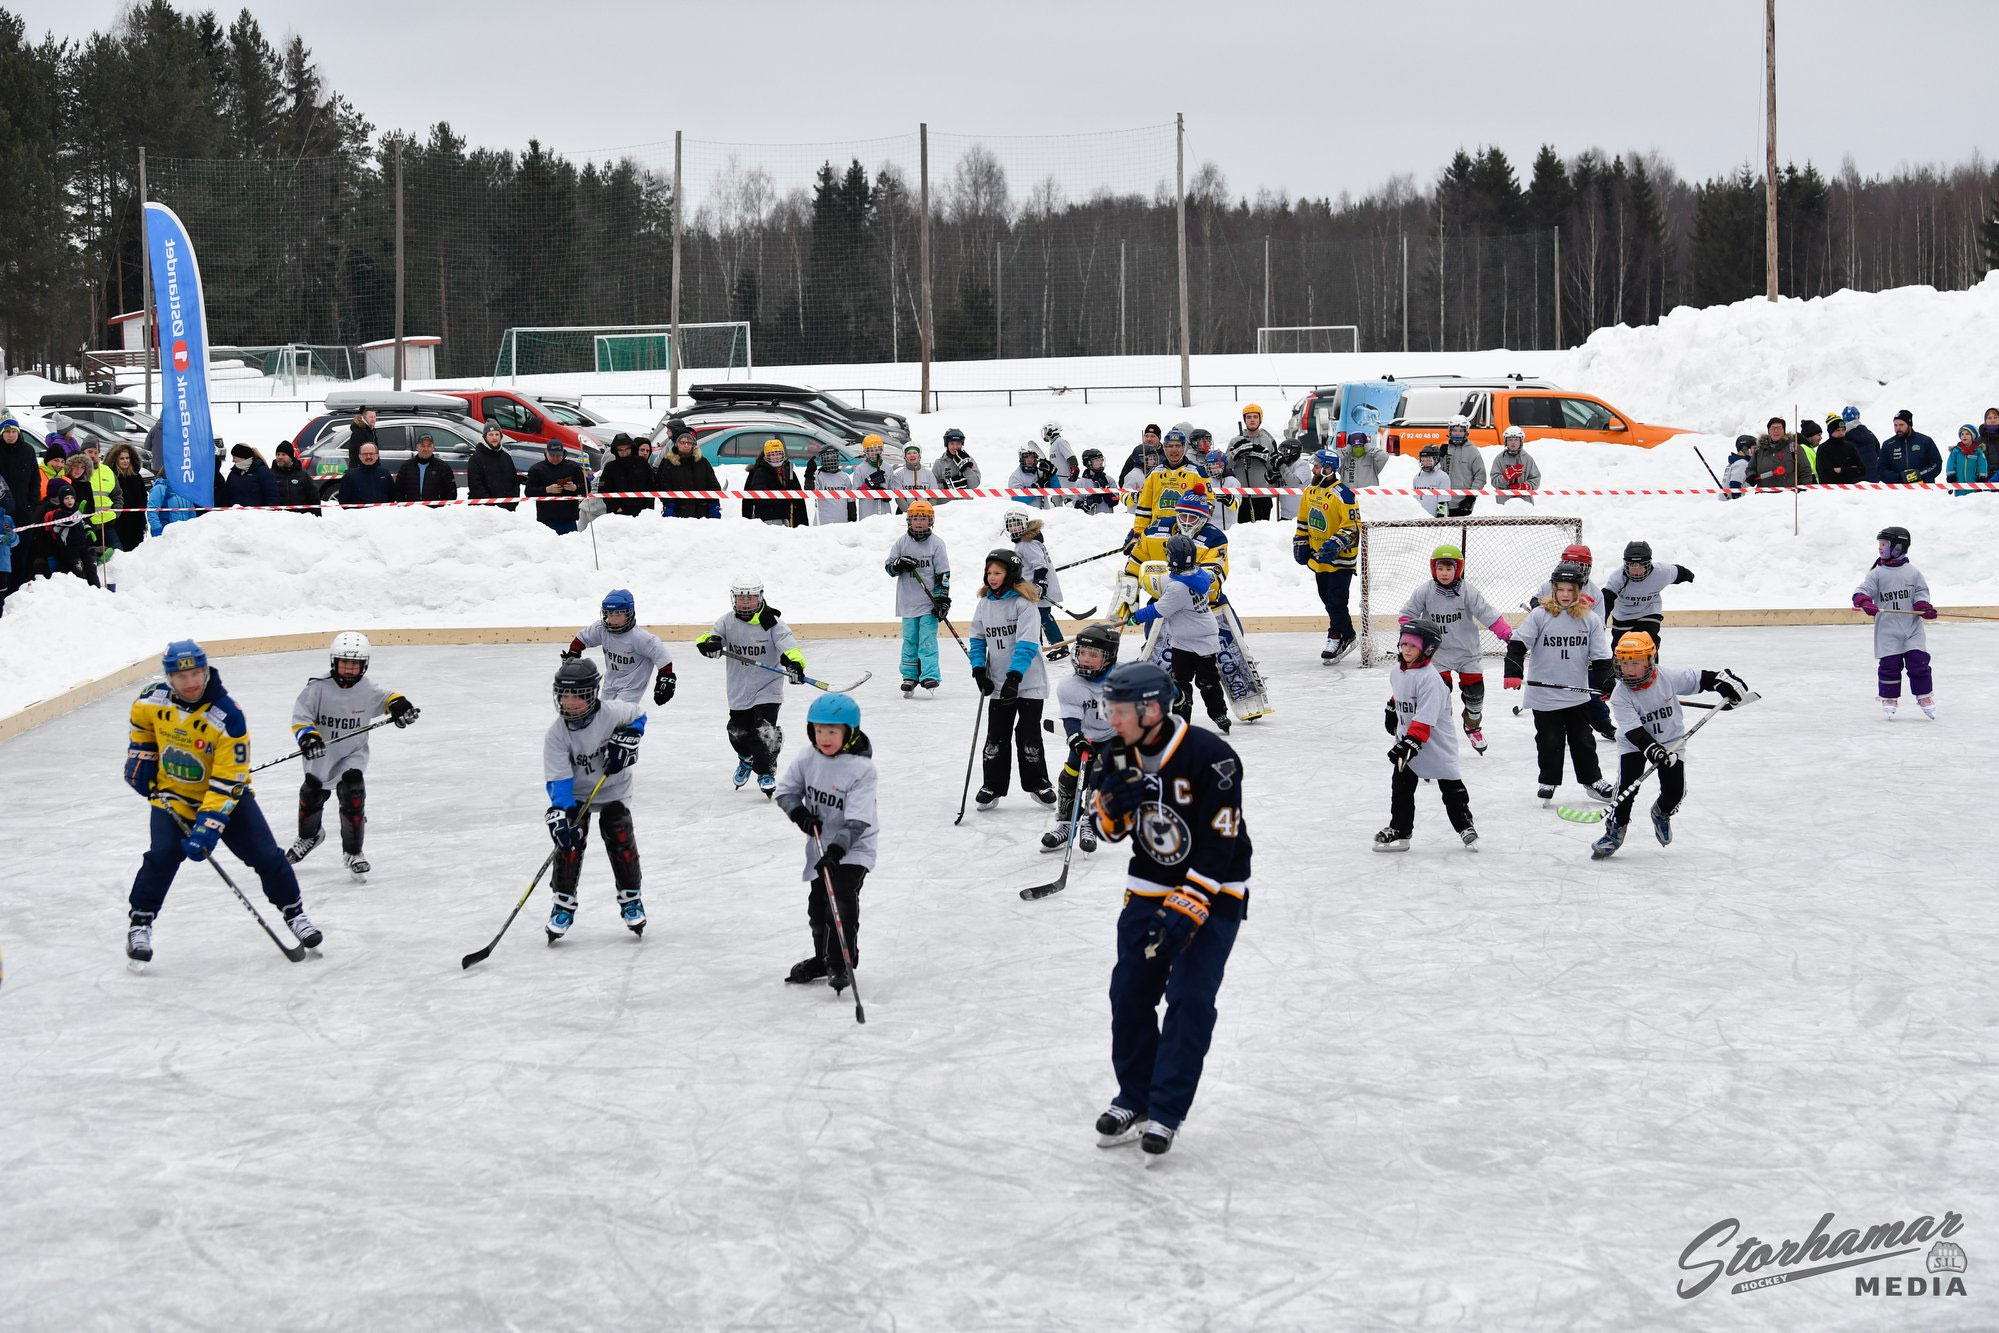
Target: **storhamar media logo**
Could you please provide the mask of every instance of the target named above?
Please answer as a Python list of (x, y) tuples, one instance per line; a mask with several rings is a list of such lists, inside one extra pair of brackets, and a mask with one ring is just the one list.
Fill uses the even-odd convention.
[(184, 373), (189, 369), (190, 361), (187, 343), (183, 340), (176, 340), (172, 345), (172, 363), (176, 372)]
[(1834, 1230), (1835, 1213), (1824, 1213), (1803, 1240), (1765, 1241), (1754, 1233), (1737, 1242), (1742, 1229), (1739, 1219), (1728, 1217), (1701, 1231), (1680, 1253), (1678, 1268), (1699, 1277), (1680, 1281), (1676, 1290), (1684, 1300), (1699, 1297), (1723, 1276), (1743, 1277), (1729, 1288), (1730, 1294), (1739, 1294), (1920, 1253), (1926, 1243), (1932, 1243), (1924, 1263), (1928, 1274), (1888, 1274), (1877, 1271), (1854, 1275), (1855, 1296), (1962, 1296), (1967, 1294), (1963, 1276), (1968, 1264), (1963, 1246), (1949, 1239), (1963, 1230), (1962, 1216), (1946, 1210), (1940, 1219), (1927, 1214), (1908, 1220)]

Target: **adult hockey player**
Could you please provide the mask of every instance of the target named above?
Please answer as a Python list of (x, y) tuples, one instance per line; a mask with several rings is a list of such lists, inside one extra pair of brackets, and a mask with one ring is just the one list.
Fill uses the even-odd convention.
[(1357, 565), (1361, 528), (1357, 501), (1351, 489), (1340, 481), (1340, 456), (1336, 450), (1324, 447), (1313, 454), (1311, 482), (1302, 498), (1292, 542), (1294, 560), (1313, 574), (1318, 596), (1328, 616), (1328, 635), (1320, 657), (1325, 664), (1338, 661), (1353, 649), (1357, 639), (1350, 612), (1351, 585)]
[(1647, 633), (1655, 645), (1662, 641), (1663, 611), (1663, 593), (1667, 588), (1694, 580), (1694, 572), (1686, 567), (1670, 564), (1654, 565), (1652, 545), (1642, 540), (1626, 543), (1623, 554), (1623, 564), (1603, 581), (1601, 605), (1613, 640), (1634, 631)]
[(1024, 576), (1036, 586), (1043, 641), (1047, 646), (1047, 660), (1056, 661), (1066, 656), (1068, 649), (1053, 610), (1053, 603), (1059, 602), (1062, 595), (1054, 564), (1045, 542), (1043, 520), (1031, 518), (1026, 509), (1008, 511), (1003, 518), (1004, 527), (1020, 558)]
[(1432, 662), (1445, 638), (1444, 628), (1429, 619), (1414, 619), (1401, 626), (1396, 659), (1390, 668), (1391, 696), (1385, 706), (1384, 726), (1395, 740), (1387, 754), (1392, 766), (1390, 823), (1373, 838), (1375, 852), (1400, 852), (1408, 850), (1414, 822), (1414, 798), (1419, 779), (1436, 781), (1449, 821), (1468, 851), (1476, 851), (1478, 838), (1449, 720), (1449, 687)]
[(1011, 760), (1008, 745), (1010, 731), (1018, 754), (1023, 788), (1045, 805), (1056, 805), (1057, 795), (1049, 783), (1041, 737), (1041, 719), (1048, 690), (1046, 669), (1039, 645), (1040, 626), (1034, 585), (1025, 581), (1018, 554), (1009, 547), (992, 550), (985, 559), (981, 591), (972, 619), (968, 650), (974, 684), (989, 701), (983, 750), (983, 783), (975, 798), (978, 810), (991, 810), (1010, 788)]
[(1182, 496), (1197, 486), (1205, 493), (1205, 480), (1200, 469), (1190, 456), (1188, 435), (1178, 425), (1167, 432), (1163, 442), (1163, 462), (1145, 476), (1133, 500), (1133, 530), (1129, 541), (1135, 541), (1152, 523), (1173, 517)]
[(599, 669), (588, 658), (562, 661), (554, 677), (553, 696), (557, 716), (544, 738), (543, 770), (548, 800), (545, 823), (556, 849), (552, 885), (552, 906), (546, 932), (551, 945), (564, 936), (574, 924), (582, 862), (588, 839), (590, 819), (594, 813), (611, 866), (621, 920), (636, 935), (642, 934), (647, 919), (642, 900), (640, 860), (628, 799), (633, 785), (629, 770), (636, 762), (646, 720), (643, 702), (601, 698)]
[(1485, 689), (1479, 626), (1487, 626), (1502, 642), (1512, 637), (1510, 625), (1486, 597), (1464, 579), (1465, 559), (1462, 548), (1447, 543), (1434, 549), (1430, 561), (1431, 579), (1412, 592), (1399, 613), (1404, 624), (1421, 618), (1438, 627), (1442, 643), (1432, 651), (1440, 677), (1448, 691), (1455, 673), (1461, 688), (1463, 727), (1475, 750), (1482, 754), (1487, 747), (1481, 730)]
[(1078, 634), (1073, 658), (1074, 670), (1055, 687), (1058, 715), (1068, 746), (1067, 758), (1057, 778), (1059, 821), (1053, 829), (1043, 835), (1042, 846), (1045, 852), (1061, 851), (1071, 838), (1071, 820), (1083, 818), (1082, 827), (1074, 831), (1079, 846), (1087, 853), (1095, 850), (1097, 843), (1093, 821), (1083, 817), (1084, 775), (1090, 772), (1092, 758), (1112, 736), (1103, 692), (1108, 672), (1116, 665), (1121, 637), (1117, 626), (1099, 623), (1088, 626)]
[(139, 966), (153, 959), (153, 925), (183, 860), (206, 861), (220, 841), (257, 874), (265, 897), (278, 909), (301, 946), (317, 949), (324, 936), (306, 915), (294, 871), (276, 841), (250, 787), (250, 736), (247, 722), (198, 643), (180, 639), (167, 646), (160, 665), (165, 679), (146, 686), (131, 707), (124, 780), (150, 804), (150, 842), (128, 896), (127, 958)]
[[(732, 780), (739, 790), (755, 773), (759, 789), (770, 797), (776, 786), (775, 766), (784, 736), (778, 721), (785, 683), (802, 683), (807, 665), (790, 627), (765, 600), (762, 579), (743, 575), (731, 582), (732, 609), (696, 640), (696, 650), (707, 658), (727, 656), (725, 678), (728, 710), (727, 733), (731, 747), (740, 758)], [(777, 667), (782, 675), (764, 668)]]
[(416, 722), (420, 711), (403, 695), (367, 678), (372, 648), (365, 635), (352, 631), (337, 634), (330, 647), (328, 674), (310, 679), (295, 701), (292, 717), (292, 734), (306, 771), (299, 793), (298, 837), (284, 855), (295, 865), (325, 840), (321, 813), (330, 796), (336, 795), (344, 864), (356, 881), (364, 882), (371, 869), (363, 847), (366, 820), (364, 773), (370, 757), (370, 735), (354, 734), (384, 712), (400, 729)]
[(1152, 591), (1156, 600), (1130, 615), (1130, 623), (1150, 627), (1157, 621), (1171, 649), (1171, 675), (1179, 690), (1172, 710), (1183, 719), (1191, 718), (1193, 692), (1197, 685), (1212, 723), (1224, 734), (1232, 728), (1216, 658), (1220, 651), (1219, 634), (1209, 599), (1214, 575), (1198, 567), (1197, 549), (1192, 538), (1177, 532), (1166, 541), (1167, 574)]
[(908, 698), (920, 684), (927, 692), (935, 692), (940, 682), (937, 635), (939, 620), (949, 614), (950, 564), (943, 540), (934, 533), (935, 508), (928, 500), (913, 501), (905, 515), (906, 530), (891, 547), (883, 568), (896, 583), (896, 613), (902, 619), (901, 692)]
[[(1124, 902), (1116, 927), (1117, 959), (1111, 976), (1112, 1060), (1119, 1091), (1094, 1126), (1102, 1148), (1139, 1139), (1148, 1167), (1169, 1151), (1193, 1103), (1217, 1018), (1215, 1001), (1249, 898), (1252, 846), (1243, 811), (1244, 768), (1238, 755), (1221, 736), (1192, 727), (1169, 710), (1176, 688), (1168, 675), (1149, 662), (1122, 664), (1110, 672), (1103, 689), (1113, 736), (1093, 760), (1094, 819), (1103, 838), (1131, 841)], [(1167, 1005), (1162, 1023), (1157, 1012), (1162, 997)]]
[(1533, 610), (1507, 643), (1503, 688), (1523, 691), (1523, 701), (1534, 717), (1540, 800), (1548, 804), (1561, 780), (1563, 749), (1567, 747), (1575, 777), (1601, 799), (1610, 799), (1614, 791), (1603, 778), (1591, 729), (1591, 704), (1613, 687), (1609, 643), (1601, 615), (1582, 595), (1588, 577), (1582, 566), (1565, 562), (1554, 568), (1549, 596)]
[(1721, 695), (1727, 708), (1742, 703), (1749, 693), (1744, 681), (1730, 670), (1717, 671), (1659, 665), (1654, 639), (1640, 630), (1619, 636), (1614, 651), (1617, 679), (1610, 704), (1619, 734), (1620, 776), (1617, 784), (1621, 797), (1605, 821), (1603, 833), (1592, 845), (1592, 859), (1601, 860), (1613, 855), (1622, 845), (1640, 780), (1650, 766), (1658, 773), (1660, 794), (1649, 810), (1655, 834), (1662, 847), (1672, 842), (1671, 819), (1684, 798), (1686, 779), (1681, 745), (1687, 731), (1680, 697), (1711, 691)]
[[(790, 969), (785, 981), (796, 985), (828, 980), (837, 993), (851, 983), (847, 961), (858, 963), (858, 896), (867, 874), (875, 866), (878, 840), (877, 777), (869, 738), (860, 730), (861, 714), (858, 703), (846, 694), (828, 693), (817, 696), (806, 713), (809, 745), (789, 765), (774, 799), (806, 836), (803, 878), (807, 881), (808, 923), (815, 951)], [(830, 879), (838, 908), (838, 936), (821, 874)]]
[(1853, 605), (1874, 620), (1873, 640), (1877, 664), (1878, 698), (1885, 716), (1893, 717), (1898, 707), (1905, 668), (1910, 688), (1926, 718), (1936, 718), (1931, 662), (1924, 623), (1937, 617), (1926, 579), (1907, 559), (1912, 536), (1905, 527), (1890, 526), (1877, 533), (1878, 556), (1853, 595)]
[(564, 660), (577, 660), (588, 647), (601, 648), (607, 669), (602, 687), (603, 698), (639, 702), (650, 685), (654, 705), (665, 705), (676, 692), (677, 682), (670, 649), (656, 636), (636, 624), (635, 596), (627, 589), (615, 589), (606, 594), (600, 605), (600, 619), (580, 629), (562, 654)]

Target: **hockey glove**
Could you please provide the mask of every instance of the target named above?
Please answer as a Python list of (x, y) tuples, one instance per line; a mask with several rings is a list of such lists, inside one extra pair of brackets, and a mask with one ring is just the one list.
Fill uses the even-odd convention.
[(793, 652), (787, 652), (780, 660), (783, 669), (791, 684), (803, 684), (805, 679), (805, 666), (803, 660)]
[(1002, 683), (997, 691), (997, 699), (1010, 701), (1016, 699), (1023, 678), (1021, 673), (1017, 671), (1007, 671)]
[(1102, 809), (1115, 822), (1120, 824), (1134, 816), (1146, 799), (1148, 790), (1145, 774), (1136, 759), (1125, 746), (1115, 744), (1108, 747), (1098, 760), (1094, 785), (1098, 791)]
[(843, 861), (847, 848), (837, 844), (826, 844), (823, 849), (822, 855), (815, 863), (813, 868), (816, 873), (830, 873), (831, 869)]
[(1749, 691), (1746, 683), (1732, 671), (1724, 669), (1717, 674), (1714, 690), (1726, 700), (1725, 708), (1735, 708), (1743, 703)]
[(157, 748), (152, 745), (135, 744), (129, 747), (124, 772), (125, 781), (140, 795), (150, 799), (154, 793), (159, 757)]
[(1393, 763), (1397, 770), (1406, 771), (1423, 748), (1423, 743), (1413, 737), (1405, 735), (1400, 737), (1387, 753), (1388, 759)]
[(602, 752), (605, 758), (607, 775), (619, 773), (633, 766), (638, 760), (639, 748), (642, 732), (622, 726), (613, 731), (604, 744)]
[(1937, 608), (1932, 604), (1926, 601), (1915, 601), (1912, 608), (1917, 611), (1923, 620), (1935, 620), (1939, 614)]
[(932, 598), (933, 612), (937, 619), (942, 620), (948, 619), (951, 601), (948, 595), (937, 595)]
[(1522, 688), (1524, 682), (1522, 677), (1515, 675), (1508, 675), (1503, 678), (1503, 689), (1510, 690), (1517, 690)]
[(804, 833), (810, 836), (817, 835), (820, 830), (820, 822), (810, 807), (801, 802), (787, 813), (791, 822)]
[(1394, 701), (1391, 699), (1384, 704), (1384, 727), (1386, 732), (1392, 736), (1396, 735), (1399, 729), (1399, 719)]
[(891, 575), (913, 574), (919, 567), (919, 562), (913, 557), (905, 555), (893, 558), (888, 564), (887, 568)]
[(1329, 539), (1320, 545), (1314, 553), (1313, 558), (1322, 563), (1331, 563), (1338, 559), (1340, 554), (1334, 539)]
[(672, 666), (668, 664), (659, 668), (656, 676), (653, 697), (655, 705), (664, 705), (673, 698), (677, 688), (677, 679)]
[(1122, 553), (1129, 555), (1134, 549), (1141, 535), (1137, 529), (1133, 529), (1127, 535), (1121, 547)]
[(1157, 957), (1163, 948), (1169, 958), (1184, 952), (1198, 930), (1209, 919), (1209, 900), (1203, 892), (1190, 886), (1184, 885), (1164, 895), (1140, 941), (1147, 959)]
[(386, 710), (393, 724), (399, 729), (406, 728), (416, 722), (420, 716), (420, 710), (404, 697), (399, 695), (390, 698), (386, 704)]
[(1678, 765), (1679, 755), (1656, 741), (1647, 746), (1644, 752), (1645, 759), (1657, 768), (1663, 768)]
[(301, 729), (296, 736), (300, 756), (309, 761), (321, 758), (326, 752), (327, 746), (323, 735), (314, 728), (309, 727)]
[(1295, 542), (1293, 548), (1294, 562), (1301, 566), (1306, 565), (1312, 557), (1311, 552), (1307, 545)]
[(705, 657), (712, 658), (719, 657), (723, 651), (723, 644), (719, 637), (711, 633), (697, 640), (695, 645), (698, 652)]
[(571, 661), (580, 659), (583, 650), (572, 640), (572, 645), (562, 651), (560, 655), (560, 661)]
[(1852, 604), (1870, 618), (1877, 616), (1879, 612), (1879, 608), (1876, 602), (1866, 594), (1857, 592), (1853, 595)]
[(977, 688), (982, 696), (988, 696), (992, 695), (994, 688), (987, 670), (983, 667), (974, 667), (971, 674)]
[(208, 859), (226, 827), (225, 818), (212, 811), (201, 815), (192, 828), (182, 841), (181, 846), (184, 855), (188, 860), (198, 862)]
[(552, 840), (557, 849), (565, 852), (575, 850), (583, 844), (584, 829), (573, 821), (571, 809), (552, 805), (546, 810), (545, 821)]

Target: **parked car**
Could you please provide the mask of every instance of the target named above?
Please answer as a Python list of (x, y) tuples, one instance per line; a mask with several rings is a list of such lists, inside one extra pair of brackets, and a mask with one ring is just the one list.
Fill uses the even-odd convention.
[(1521, 426), (1528, 442), (1544, 439), (1654, 447), (1686, 431), (1682, 428), (1642, 424), (1596, 396), (1564, 388), (1514, 386), (1468, 390), (1456, 412), (1404, 417), (1387, 423), (1385, 449), (1392, 454), (1416, 454), (1425, 443), (1442, 443), (1447, 437), (1450, 415), (1465, 415), (1469, 420), (1471, 441), (1480, 448), (1497, 447), (1506, 426)]
[(544, 446), (550, 438), (560, 439), (567, 449), (588, 451), (595, 460), (604, 456), (616, 434), (627, 433), (635, 440), (645, 438), (646, 431), (642, 424), (611, 422), (584, 408), (579, 398), (545, 394), (528, 395), (512, 389), (441, 390), (438, 396), (460, 399), (475, 422), (495, 421), (509, 438)]
[(39, 400), (39, 407), (50, 413), (61, 413), (80, 423), (87, 423), (114, 437), (136, 444), (143, 444), (148, 433), (159, 420), (158, 416), (142, 411), (137, 400), (124, 394), (48, 393)]
[[(844, 468), (862, 456), (859, 443), (825, 427), (790, 415), (768, 413), (757, 419), (743, 413), (727, 412), (712, 417), (698, 413), (681, 417), (694, 428), (700, 453), (713, 465), (725, 486), (737, 484), (761, 455), (764, 442), (775, 437), (784, 443), (788, 457), (802, 476), (806, 464), (828, 443), (840, 449)], [(655, 448), (669, 446), (664, 423), (653, 436)]]
[(886, 442), (910, 440), (909, 421), (901, 414), (856, 407), (829, 393), (805, 386), (745, 382), (697, 385), (687, 390), (696, 411), (708, 406), (739, 405), (755, 408), (780, 408), (832, 424), (852, 427), (863, 435), (871, 433), (881, 434)]
[[(381, 464), (393, 474), (414, 454), (417, 435), (430, 433), (437, 458), (451, 467), (461, 493), (466, 489), (467, 468), (472, 448), (480, 443), (481, 427), (462, 414), (446, 415), (378, 412), (376, 439)], [(348, 466), (347, 448), (351, 427), (344, 420), (298, 453), (299, 464), (314, 478), (322, 500), (332, 500)], [(541, 447), (511, 440), (505, 447), (522, 474), (545, 456)]]
[(469, 417), (466, 404), (456, 397), (422, 392), (383, 390), (344, 390), (329, 393), (325, 400), (327, 410), (311, 418), (292, 439), (295, 455), (303, 462), (307, 453), (327, 434), (347, 425), (357, 413), (367, 408), (375, 408), (379, 417), (383, 414), (464, 420)]
[(1293, 405), (1283, 438), (1298, 441), (1303, 451), (1309, 453), (1324, 447), (1345, 448), (1348, 434), (1358, 429), (1371, 413), (1376, 424), (1394, 419), (1404, 394), (1403, 386), (1391, 380), (1370, 380), (1313, 388)]

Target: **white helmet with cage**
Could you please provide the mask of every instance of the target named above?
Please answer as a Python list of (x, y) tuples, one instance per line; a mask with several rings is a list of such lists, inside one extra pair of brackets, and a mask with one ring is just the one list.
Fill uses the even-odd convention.
[(371, 657), (371, 643), (363, 633), (347, 630), (336, 635), (330, 647), (329, 656), (331, 671), (336, 678), (340, 677), (339, 663), (349, 661), (358, 663), (360, 670), (351, 678), (357, 680), (366, 673)]

